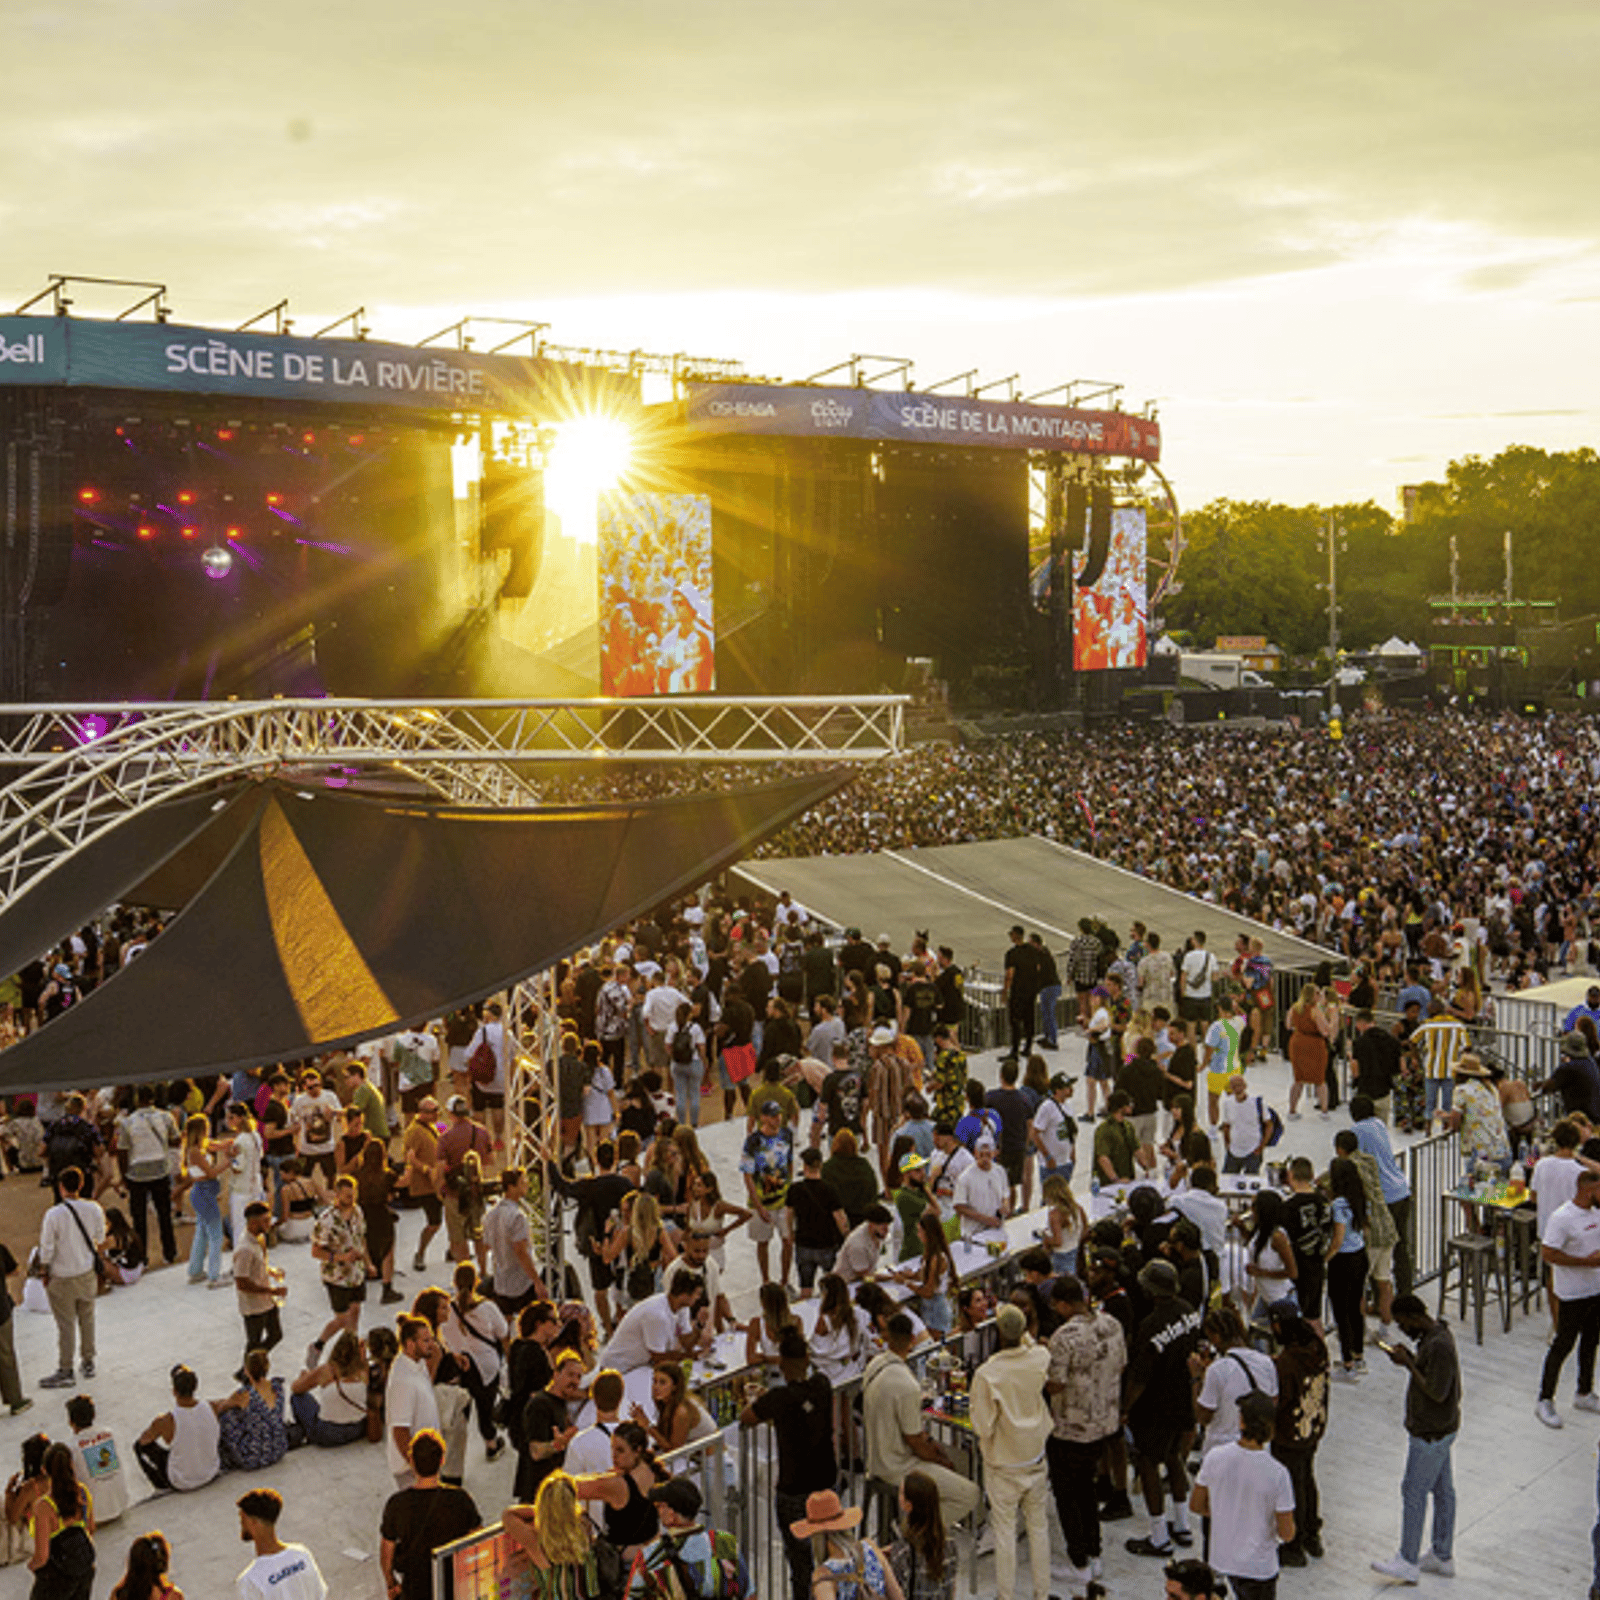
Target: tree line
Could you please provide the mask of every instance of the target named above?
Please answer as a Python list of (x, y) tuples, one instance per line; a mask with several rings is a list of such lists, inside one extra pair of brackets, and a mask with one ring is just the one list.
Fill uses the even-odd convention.
[(1342, 531), (1339, 577), (1341, 643), (1353, 651), (1375, 646), (1393, 634), (1425, 643), (1429, 598), (1451, 592), (1451, 535), (1455, 536), (1459, 590), (1464, 594), (1499, 594), (1504, 587), (1503, 535), (1512, 533), (1516, 599), (1557, 600), (1564, 620), (1600, 611), (1600, 564), (1586, 558), (1600, 535), (1600, 455), (1588, 448), (1557, 453), (1516, 445), (1487, 460), (1473, 455), (1451, 463), (1443, 481), (1419, 485), (1408, 521), (1374, 504), (1293, 506), (1264, 501), (1217, 500), (1185, 515), (1179, 593), (1162, 602), (1161, 613), (1167, 628), (1207, 647), (1218, 634), (1262, 634), (1296, 657), (1314, 656), (1327, 642), (1327, 555), (1321, 546), (1329, 513)]

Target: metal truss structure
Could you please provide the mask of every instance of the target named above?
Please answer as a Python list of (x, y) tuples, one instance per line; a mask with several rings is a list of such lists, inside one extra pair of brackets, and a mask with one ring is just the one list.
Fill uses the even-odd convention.
[(19, 895), (68, 857), (137, 813), (198, 790), (246, 777), (407, 781), (456, 804), (505, 807), (539, 804), (541, 794), (531, 770), (548, 762), (768, 763), (800, 761), (871, 762), (901, 749), (904, 696), (805, 699), (708, 697), (654, 700), (403, 701), (315, 700), (0, 707), (0, 766), (12, 775), (0, 792), (0, 904)]
[[(398, 701), (333, 700), (0, 706), (0, 767), (9, 777), (0, 791), (0, 904), (11, 901), (131, 817), (178, 798), (245, 778), (408, 782), (456, 804), (510, 808), (540, 803), (535, 771), (540, 764), (872, 762), (901, 751), (905, 696), (853, 698), (705, 697), (654, 700)], [(556, 1075), (560, 1041), (552, 972), (516, 986), (507, 1009), (515, 1042), (507, 1087), (507, 1159), (528, 1169), (536, 1253), (557, 1288), (564, 1260), (561, 1203), (555, 1181), (561, 1156)]]

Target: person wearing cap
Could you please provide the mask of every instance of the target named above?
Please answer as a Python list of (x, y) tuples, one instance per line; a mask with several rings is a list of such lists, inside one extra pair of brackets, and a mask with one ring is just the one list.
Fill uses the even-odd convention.
[(424, 1271), (427, 1248), (439, 1231), (443, 1216), (437, 1162), (439, 1103), (430, 1091), (420, 1098), (401, 1139), (402, 1182), (413, 1203), (423, 1210), (424, 1223), (412, 1261), (413, 1271)]
[(762, 1283), (770, 1282), (770, 1241), (776, 1234), (782, 1243), (779, 1282), (787, 1285), (793, 1250), (793, 1217), (786, 1204), (794, 1166), (794, 1138), (792, 1130), (783, 1124), (780, 1103), (759, 1093), (754, 1098), (756, 1126), (744, 1141), (739, 1165), (753, 1213), (748, 1223), (749, 1235), (756, 1247)]
[[(1151, 1306), (1132, 1336), (1123, 1400), (1123, 1417), (1130, 1436), (1150, 1524), (1148, 1535), (1126, 1541), (1126, 1549), (1134, 1555), (1171, 1557), (1174, 1543), (1188, 1547), (1193, 1538), (1188, 1525), (1188, 1479), (1185, 1462), (1195, 1426), (1194, 1387), (1188, 1362), (1201, 1337), (1201, 1313), (1178, 1296), (1178, 1272), (1168, 1260), (1156, 1259), (1143, 1266), (1137, 1280)], [(1170, 1526), (1164, 1488), (1171, 1496)]]
[(1600, 1126), (1600, 1067), (1591, 1057), (1588, 1045), (1582, 1033), (1570, 1030), (1560, 1041), (1560, 1062), (1556, 1070), (1533, 1090), (1535, 1094), (1558, 1093), (1563, 1115), (1580, 1112), (1592, 1122)]
[(815, 1567), (812, 1594), (818, 1600), (851, 1600), (905, 1600), (883, 1553), (871, 1540), (858, 1538), (854, 1532), (863, 1518), (861, 1507), (844, 1507), (835, 1491), (827, 1490), (808, 1496), (805, 1517), (790, 1525), (792, 1538), (810, 1542)]
[(997, 1165), (995, 1140), (986, 1133), (974, 1143), (973, 1164), (965, 1169), (955, 1183), (952, 1198), (953, 1209), (962, 1220), (962, 1236), (969, 1240), (982, 1231), (1001, 1228), (1011, 1209), (1010, 1186), (1006, 1173)]
[(1046, 1441), (1050, 1431), (1050, 1410), (1040, 1401), (1050, 1364), (1050, 1352), (1028, 1337), (1026, 1317), (1017, 1305), (1007, 1302), (995, 1314), (1000, 1348), (976, 1370), (971, 1387), (971, 1417), (984, 1464), (984, 1478), (994, 1538), (997, 1600), (1014, 1600), (1017, 1555), (1016, 1526), (1020, 1507), (1029, 1545), (1033, 1600), (1048, 1600), (1051, 1562)]
[(885, 1022), (874, 1028), (869, 1038), (867, 1088), (867, 1099), (872, 1121), (872, 1136), (877, 1150), (880, 1169), (886, 1166), (894, 1127), (899, 1118), (906, 1094), (921, 1085), (924, 1067), (922, 1052), (916, 1042), (905, 1036), (894, 1023)]
[(1066, 1109), (1076, 1079), (1064, 1073), (1056, 1073), (1050, 1079), (1048, 1096), (1039, 1103), (1029, 1126), (1028, 1137), (1039, 1153), (1041, 1184), (1053, 1176), (1061, 1176), (1070, 1182), (1075, 1166), (1075, 1145), (1077, 1125)]
[(1184, 1559), (1169, 1563), (1164, 1569), (1164, 1600), (1226, 1600), (1225, 1583), (1206, 1562), (1195, 1559)]
[(1228, 1577), (1237, 1600), (1274, 1600), (1279, 1572), (1279, 1543), (1294, 1539), (1294, 1492), (1288, 1471), (1268, 1450), (1276, 1424), (1276, 1400), (1264, 1393), (1251, 1392), (1239, 1401), (1239, 1437), (1209, 1453), (1198, 1472), (1190, 1507), (1198, 1515), (1211, 1517), (1209, 1557), (1218, 1572)]
[(880, 1203), (874, 1203), (866, 1209), (861, 1223), (848, 1234), (839, 1250), (833, 1269), (848, 1286), (870, 1279), (878, 1269), (883, 1249), (892, 1227), (893, 1215)]
[(266, 1202), (258, 1200), (247, 1203), (243, 1211), (244, 1231), (235, 1244), (233, 1260), (233, 1278), (240, 1312), (244, 1322), (245, 1356), (253, 1349), (269, 1351), (282, 1341), (283, 1335), (279, 1309), (288, 1292), (284, 1271), (269, 1264), (267, 1252), (267, 1238), (272, 1228), (272, 1210)]
[(921, 1381), (906, 1361), (916, 1337), (913, 1323), (903, 1311), (888, 1316), (883, 1331), (886, 1347), (868, 1363), (863, 1375), (862, 1408), (869, 1476), (897, 1486), (911, 1470), (922, 1471), (932, 1478), (939, 1492), (941, 1509), (947, 1524), (958, 1522), (975, 1512), (980, 1500), (978, 1486), (955, 1469), (949, 1455), (929, 1436), (925, 1426)]
[[(457, 1094), (450, 1097), (446, 1107), (450, 1120), (449, 1125), (438, 1140), (435, 1155), (435, 1178), (442, 1202), (450, 1259), (458, 1262), (467, 1258), (468, 1242), (466, 1219), (461, 1203), (461, 1184), (464, 1179), (464, 1159), (469, 1151), (476, 1152), (481, 1166), (488, 1166), (492, 1142), (485, 1127), (472, 1119), (470, 1103), (465, 1096)], [(480, 1270), (486, 1266), (487, 1248), (480, 1239), (478, 1245)]]
[(900, 1245), (897, 1255), (899, 1262), (919, 1255), (918, 1235), (921, 1216), (931, 1208), (937, 1215), (940, 1210), (938, 1201), (929, 1193), (926, 1181), (930, 1162), (913, 1148), (901, 1156), (898, 1169), (898, 1181), (890, 1197), (900, 1225)]
[[(1079, 1278), (1069, 1273), (1058, 1276), (1051, 1287), (1051, 1306), (1060, 1321), (1048, 1344), (1049, 1364), (1045, 1386), (1051, 1410), (1051, 1433), (1046, 1445), (1048, 1475), (1066, 1542), (1074, 1589), (1087, 1585), (1094, 1563), (1101, 1557), (1101, 1522), (1096, 1485), (1097, 1468), (1105, 1452), (1121, 1442), (1121, 1393), (1127, 1362), (1126, 1336), (1118, 1319), (1090, 1301)], [(1115, 1492), (1126, 1508), (1126, 1460), (1119, 1464)]]
[(953, 1202), (954, 1187), (964, 1172), (975, 1163), (972, 1153), (956, 1136), (954, 1126), (950, 1121), (936, 1121), (934, 1128), (935, 1153), (930, 1159), (925, 1181), (932, 1197), (943, 1206)]
[(680, 1475), (655, 1484), (646, 1496), (656, 1507), (661, 1531), (642, 1548), (632, 1568), (627, 1593), (642, 1596), (659, 1592), (672, 1571), (680, 1582), (685, 1574), (695, 1587), (686, 1592), (686, 1600), (714, 1594), (720, 1571), (709, 1532), (698, 1521), (702, 1507), (702, 1493), (690, 1477)]
[(300, 1092), (289, 1104), (289, 1119), (296, 1132), (296, 1151), (309, 1172), (314, 1167), (320, 1169), (326, 1182), (332, 1183), (337, 1174), (336, 1150), (342, 1124), (342, 1107), (335, 1092), (323, 1085), (320, 1073), (308, 1068), (301, 1076)]
[(1132, 1098), (1126, 1090), (1117, 1089), (1112, 1091), (1107, 1102), (1106, 1115), (1094, 1135), (1094, 1151), (1096, 1175), (1102, 1183), (1114, 1184), (1131, 1182), (1140, 1170), (1148, 1172), (1154, 1169), (1154, 1154), (1142, 1145), (1131, 1120)]

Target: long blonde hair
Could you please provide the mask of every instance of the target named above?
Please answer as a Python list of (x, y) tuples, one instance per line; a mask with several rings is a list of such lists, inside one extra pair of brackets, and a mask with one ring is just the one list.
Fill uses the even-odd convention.
[(1063, 1213), (1070, 1229), (1076, 1229), (1081, 1235), (1088, 1231), (1088, 1221), (1073, 1193), (1068, 1180), (1060, 1174), (1054, 1174), (1045, 1179), (1041, 1187), (1041, 1199), (1046, 1205)]
[(663, 1231), (659, 1203), (653, 1194), (642, 1191), (636, 1195), (632, 1205), (629, 1220), (629, 1242), (630, 1254), (636, 1261), (646, 1259)]
[(184, 1131), (183, 1147), (186, 1154), (202, 1150), (209, 1144), (210, 1125), (205, 1116), (195, 1113), (186, 1120)]
[(538, 1489), (534, 1505), (534, 1519), (541, 1551), (552, 1566), (570, 1566), (585, 1563), (591, 1552), (588, 1517), (581, 1508), (573, 1477), (558, 1469), (547, 1477)]

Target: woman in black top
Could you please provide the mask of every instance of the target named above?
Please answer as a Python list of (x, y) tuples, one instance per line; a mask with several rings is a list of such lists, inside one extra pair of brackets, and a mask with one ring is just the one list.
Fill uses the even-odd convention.
[(648, 1497), (648, 1490), (670, 1476), (650, 1452), (648, 1433), (638, 1423), (629, 1421), (618, 1424), (612, 1435), (613, 1472), (577, 1479), (578, 1498), (603, 1501), (606, 1536), (629, 1563), (640, 1548), (658, 1535), (659, 1520), (655, 1504)]

